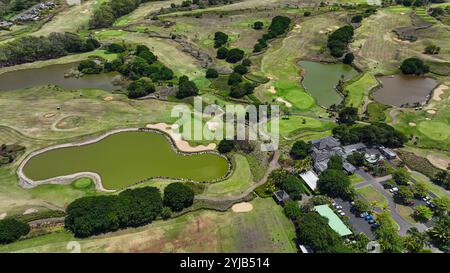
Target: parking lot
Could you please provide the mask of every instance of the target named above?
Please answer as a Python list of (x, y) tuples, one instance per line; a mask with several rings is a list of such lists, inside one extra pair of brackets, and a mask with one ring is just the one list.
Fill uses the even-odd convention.
[(336, 198), (335, 201), (338, 205), (342, 206), (342, 210), (345, 214), (346, 217), (348, 217), (348, 221), (355, 231), (359, 233), (361, 232), (365, 234), (369, 238), (370, 238), (372, 241), (375, 237), (371, 229), (371, 226), (365, 219), (353, 214), (351, 211), (351, 205), (350, 203), (339, 198)]

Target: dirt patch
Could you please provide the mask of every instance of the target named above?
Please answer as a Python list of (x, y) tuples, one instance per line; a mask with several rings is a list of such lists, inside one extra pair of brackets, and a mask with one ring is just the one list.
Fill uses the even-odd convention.
[(112, 101), (114, 98), (111, 96), (106, 96), (108, 97), (104, 97), (103, 100), (106, 101)]
[(437, 111), (433, 109), (429, 109), (428, 111), (427, 109), (427, 113), (433, 115), (434, 115), (438, 112)]
[(442, 84), (439, 86), (434, 90), (432, 99), (436, 101), (441, 101), (442, 99), (441, 97), (444, 93), (444, 91), (449, 89), (449, 87), (445, 85)]
[(293, 107), (292, 106), (292, 104), (284, 99), (280, 97), (279, 97), (275, 100), (282, 103), (283, 103), (289, 108)]
[(232, 207), (232, 211), (238, 213), (242, 213), (249, 212), (253, 210), (253, 205), (250, 203), (246, 202), (242, 202), (240, 203), (234, 204)]
[(415, 122), (409, 122), (409, 126), (414, 127), (417, 125)]
[(182, 139), (182, 135), (179, 133), (175, 133), (173, 130), (178, 128), (178, 125), (174, 124), (175, 125), (169, 125), (165, 123), (160, 123), (156, 124), (149, 124), (146, 126), (147, 128), (156, 129), (164, 132), (170, 135), (178, 149), (184, 152), (197, 152), (213, 150), (217, 147), (215, 143), (211, 143), (206, 146), (204, 145), (200, 145), (193, 147), (186, 141)]
[(271, 87), (267, 90), (271, 93), (274, 94), (277, 92), (274, 86), (269, 86)]
[(447, 169), (447, 168), (450, 164), (450, 159), (434, 155), (428, 155), (426, 158), (435, 166), (441, 169)]

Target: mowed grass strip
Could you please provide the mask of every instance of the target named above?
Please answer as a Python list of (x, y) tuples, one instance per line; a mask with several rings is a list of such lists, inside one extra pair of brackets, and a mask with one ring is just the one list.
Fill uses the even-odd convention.
[(371, 203), (380, 208), (387, 207), (388, 203), (387, 199), (380, 193), (371, 185), (369, 185), (363, 187), (356, 190), (358, 194), (359, 194), (370, 203)]
[(345, 103), (346, 106), (351, 106), (359, 109), (363, 105), (365, 96), (367, 96), (368, 92), (379, 84), (375, 77), (369, 73), (365, 73), (364, 75), (357, 80), (346, 86), (345, 89), (346, 94)]
[(286, 218), (281, 207), (277, 205), (271, 198), (265, 199), (258, 199), (251, 201), (254, 209), (247, 213), (236, 213), (230, 210), (226, 212), (205, 211), (198, 211), (183, 215), (179, 217), (165, 221), (157, 221), (144, 227), (129, 229), (83, 239), (74, 238), (72, 234), (63, 231), (18, 241), (14, 243), (0, 246), (0, 252), (71, 252), (67, 247), (68, 242), (75, 240), (79, 242), (83, 252), (201, 252), (264, 252), (268, 253), (287, 252), (296, 253), (295, 238), (295, 229), (291, 221)]
[(234, 170), (231, 176), (227, 179), (223, 181), (208, 185), (204, 193), (205, 196), (230, 196), (237, 195), (243, 192), (250, 187), (253, 183), (253, 179), (249, 164), (245, 156), (240, 154), (234, 154), (233, 157), (233, 162), (232, 162)]

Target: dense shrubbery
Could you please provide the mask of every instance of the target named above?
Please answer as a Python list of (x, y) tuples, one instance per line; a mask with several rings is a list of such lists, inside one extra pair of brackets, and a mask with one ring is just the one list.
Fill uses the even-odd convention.
[(76, 34), (70, 33), (52, 33), (47, 37), (24, 36), (0, 46), (0, 67), (8, 66), (37, 61), (56, 58), (64, 56), (70, 53), (77, 53), (90, 51), (100, 46), (100, 43), (96, 40), (92, 38), (83, 39)]
[(287, 175), (283, 180), (280, 187), (289, 195), (292, 200), (301, 200), (302, 198), (302, 194), (305, 193), (303, 183), (299, 178), (293, 175)]
[(407, 140), (406, 136), (400, 132), (396, 130), (391, 126), (387, 124), (381, 123), (375, 123), (370, 125), (357, 125), (351, 126), (345, 125), (341, 125), (333, 129), (333, 133), (344, 145), (353, 144), (358, 142), (362, 142), (369, 146), (373, 145), (378, 144), (393, 148), (402, 147)]
[(425, 64), (422, 60), (415, 58), (409, 58), (405, 60), (401, 64), (400, 68), (403, 74), (413, 74), (418, 75), (425, 74), (429, 72), (429, 66)]
[(343, 241), (339, 234), (334, 231), (328, 224), (328, 219), (322, 216), (315, 212), (307, 212), (302, 215), (298, 220), (297, 239), (304, 244), (310, 246), (315, 252), (320, 253), (328, 253), (351, 252), (343, 243)]
[(339, 197), (345, 199), (351, 199), (353, 196), (353, 192), (351, 186), (351, 182), (347, 175), (344, 172), (342, 166), (342, 159), (338, 156), (333, 156), (328, 163), (328, 168), (323, 172), (319, 175), (318, 190), (323, 194), (325, 194), (331, 197)]
[(348, 25), (340, 28), (334, 31), (328, 38), (327, 47), (329, 48), (331, 55), (338, 58), (344, 55), (344, 54), (347, 49), (348, 44), (352, 40), (354, 32), (354, 30), (352, 26)]
[(1, 145), (0, 146), (0, 166), (11, 163), (16, 159), (18, 155), (25, 151), (25, 147), (19, 145), (13, 144), (9, 145), (3, 144)]
[(128, 92), (128, 97), (132, 99), (143, 97), (151, 93), (155, 92), (155, 87), (151, 79), (144, 77), (132, 82), (127, 88)]
[(147, 224), (156, 219), (162, 211), (163, 203), (160, 192), (156, 187), (144, 187), (143, 188), (129, 189), (122, 192), (118, 195), (108, 196), (95, 196), (79, 198), (71, 203), (66, 210), (67, 216), (65, 220), (65, 228), (74, 233), (76, 237), (87, 237), (93, 235), (116, 230), (128, 227), (135, 227)]
[(177, 94), (176, 92), (176, 96), (178, 99), (182, 99), (190, 96), (194, 96), (198, 95), (198, 88), (194, 82), (189, 80), (190, 79), (186, 76), (181, 76), (179, 79), (179, 88)]
[(164, 205), (168, 207), (173, 211), (180, 211), (184, 208), (191, 206), (193, 204), (194, 196), (194, 192), (191, 187), (179, 182), (168, 185), (164, 190), (164, 197), (163, 201)]
[(264, 27), (264, 23), (260, 21), (256, 21), (255, 23), (254, 21), (253, 27), (254, 29), (259, 30), (263, 28)]
[(7, 244), (13, 242), (17, 240), (22, 236), (24, 236), (28, 234), (30, 230), (30, 228), (28, 224), (24, 223), (12, 218), (8, 218), (6, 219), (0, 220), (0, 244)]
[(226, 61), (230, 63), (236, 63), (240, 61), (244, 58), (244, 51), (238, 48), (234, 48), (230, 50), (229, 49), (226, 57)]
[(290, 154), (293, 159), (303, 159), (307, 157), (311, 151), (311, 144), (306, 142), (302, 140), (299, 140), (294, 143), (290, 151)]
[(210, 78), (208, 79), (214, 78), (218, 78), (219, 76), (218, 71), (214, 69), (210, 68), (208, 70), (207, 68), (206, 74), (206, 78)]
[(103, 66), (102, 65), (97, 63), (96, 61), (89, 59), (90, 60), (85, 60), (80, 62), (78, 66), (78, 70), (84, 74), (98, 74), (102, 72), (103, 68)]
[(231, 140), (230, 140), (225, 139), (221, 140), (218, 146), (218, 151), (221, 153), (227, 153), (233, 150), (234, 146), (234, 142)]
[(216, 32), (214, 36), (214, 46), (215, 48), (219, 48), (227, 44), (229, 38), (227, 34), (224, 33), (219, 31), (220, 32)]
[(101, 28), (105, 28), (111, 26), (117, 18), (130, 13), (133, 11), (142, 3), (153, 1), (156, 0), (111, 0), (113, 1), (106, 2), (102, 4), (96, 9), (94, 11), (92, 18), (90, 19), (89, 26), (92, 29)]

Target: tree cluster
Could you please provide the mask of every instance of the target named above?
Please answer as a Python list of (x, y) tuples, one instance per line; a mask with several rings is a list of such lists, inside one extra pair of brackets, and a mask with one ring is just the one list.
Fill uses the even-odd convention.
[(67, 33), (50, 33), (48, 37), (42, 36), (38, 37), (34, 36), (25, 36), (0, 46), (0, 67), (2, 67), (43, 60), (51, 59), (61, 57), (71, 53), (76, 53), (92, 51), (100, 46), (99, 42), (93, 38), (82, 38), (76, 34), (65, 32)]
[(179, 79), (179, 86), (176, 96), (178, 99), (182, 99), (190, 96), (194, 96), (198, 95), (198, 88), (194, 82), (189, 80), (190, 79), (186, 76), (181, 76)]
[(25, 147), (15, 144), (6, 145), (8, 144), (3, 144), (1, 145), (0, 146), (0, 166), (8, 164), (13, 162), (19, 155), (25, 151)]
[(259, 39), (257, 44), (255, 44), (253, 51), (254, 52), (260, 52), (266, 48), (268, 46), (267, 42), (270, 40), (275, 38), (287, 32), (289, 28), (291, 23), (291, 19), (289, 17), (283, 16), (277, 16), (272, 19), (272, 20), (267, 32)]
[(342, 125), (338, 126), (333, 129), (333, 134), (339, 139), (342, 144), (347, 145), (356, 143), (361, 142), (368, 146), (372, 146), (377, 144), (392, 148), (402, 147), (407, 140), (406, 136), (389, 125), (384, 123), (376, 123), (369, 125), (362, 125), (364, 126), (356, 125), (350, 126), (346, 125)]
[[(152, 187), (142, 187), (144, 188), (129, 189), (122, 192), (117, 195), (108, 195), (83, 197), (76, 200), (69, 204), (66, 211), (65, 228), (74, 233), (75, 236), (81, 238), (129, 227), (138, 227), (150, 223), (158, 217), (163, 215), (163, 199), (158, 188)], [(193, 192), (187, 190), (185, 185), (179, 186), (177, 182), (167, 186), (164, 192), (164, 203), (175, 211), (191, 205), (193, 198)], [(164, 213), (167, 218), (167, 208)]]
[(342, 57), (347, 49), (348, 45), (351, 41), (353, 37), (354, 32), (354, 28), (352, 26), (348, 25), (340, 28), (334, 31), (328, 38), (327, 47), (329, 48), (331, 55), (337, 58), (338, 58)]
[(7, 219), (0, 220), (0, 244), (6, 244), (11, 243), (18, 240), (21, 236), (24, 236), (28, 234), (30, 230), (30, 228), (28, 224), (24, 223), (13, 218), (5, 218)]
[(183, 183), (179, 182), (175, 182), (168, 185), (164, 190), (164, 196), (163, 201), (164, 205), (168, 207), (173, 211), (177, 212), (192, 205), (194, 198), (194, 192), (192, 188)]
[(106, 2), (102, 3), (99, 7), (95, 9), (91, 18), (89, 22), (89, 26), (91, 29), (104, 28), (110, 27), (114, 22), (118, 18), (125, 15), (130, 13), (136, 9), (140, 4), (151, 1), (157, 1), (155, 0), (113, 0)]
[(409, 74), (420, 75), (425, 74), (429, 72), (429, 66), (427, 65), (421, 60), (417, 58), (408, 58), (403, 61), (400, 67), (400, 71), (401, 70), (403, 74)]

